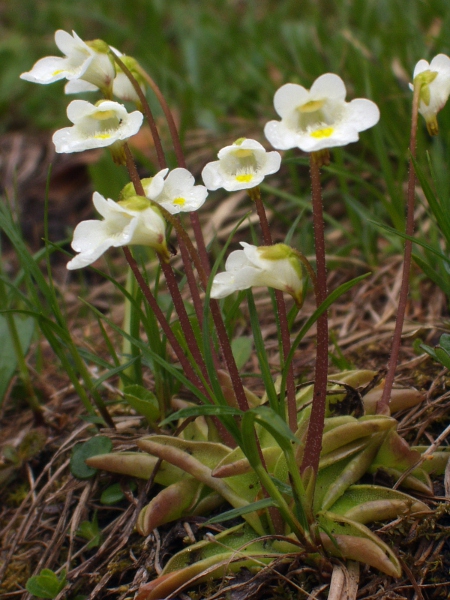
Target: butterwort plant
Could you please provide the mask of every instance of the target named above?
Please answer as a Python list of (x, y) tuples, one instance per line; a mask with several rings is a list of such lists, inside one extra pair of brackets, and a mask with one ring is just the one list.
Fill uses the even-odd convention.
[[(281, 120), (271, 120), (263, 130), (274, 150), (268, 150), (258, 141), (243, 137), (219, 151), (217, 159), (203, 167), (201, 186), (188, 170), (173, 118), (157, 85), (136, 61), (99, 40), (84, 42), (75, 34), (58, 31), (54, 39), (64, 56), (41, 59), (22, 79), (44, 84), (67, 78), (66, 92), (98, 91), (103, 97), (94, 103), (74, 99), (66, 112), (73, 125), (53, 134), (57, 152), (78, 152), (90, 148), (108, 148), (116, 162), (127, 167), (130, 181), (115, 200), (94, 192), (93, 203), (101, 218), (81, 222), (75, 229), (71, 247), (78, 253), (67, 265), (69, 271), (95, 264), (108, 249), (121, 247), (149, 310), (139, 318), (152, 320), (171, 346), (178, 366), (137, 337), (132, 342), (157, 367), (164, 369), (191, 393), (191, 402), (162, 404), (149, 421), (159, 429), (137, 443), (142, 452), (113, 453), (88, 459), (88, 465), (119, 473), (152, 479), (164, 487), (141, 512), (137, 528), (145, 536), (155, 527), (183, 516), (207, 514), (226, 500), (234, 508), (218, 520), (240, 517), (246, 522), (175, 556), (160, 576), (140, 589), (138, 600), (158, 600), (187, 585), (191, 577), (221, 577), (227, 570), (272, 563), (274, 557), (299, 552), (311, 562), (323, 562), (333, 555), (345, 560), (360, 561), (398, 578), (402, 568), (393, 550), (367, 528), (365, 523), (427, 509), (426, 505), (403, 492), (375, 486), (357, 486), (362, 474), (384, 469), (404, 476), (405, 486), (430, 495), (433, 489), (427, 471), (417, 467), (421, 455), (409, 447), (396, 433), (396, 421), (390, 415), (391, 382), (358, 408), (358, 414), (335, 415), (332, 408), (344, 388), (369, 386), (374, 374), (360, 371), (337, 374), (328, 382), (328, 309), (339, 296), (361, 280), (362, 276), (328, 292), (320, 169), (331, 162), (330, 150), (358, 141), (360, 133), (376, 125), (380, 117), (378, 107), (369, 99), (346, 100), (346, 86), (339, 76), (330, 72), (320, 76), (309, 88), (287, 82), (275, 93), (274, 108)], [(295, 149), (309, 154), (316, 267), (296, 248), (274, 241), (260, 188), (264, 179), (280, 170), (282, 150)], [(229, 192), (247, 190), (250, 210), (256, 210), (260, 226), (260, 244), (244, 242), (225, 259), (225, 270), (219, 271), (234, 237), (230, 237), (212, 266), (197, 213), (207, 203), (208, 193), (221, 188)], [(245, 297), (265, 394), (257, 395), (245, 388), (235, 360), (221, 299), (236, 293), (238, 303)], [(432, 132), (436, 131), (435, 118), (449, 94), (447, 60), (441, 55), (429, 64), (421, 60), (414, 73), (412, 147), (420, 111)], [(271, 289), (280, 343), (279, 377), (274, 377), (266, 350), (253, 293), (255, 286)], [(313, 324), (317, 323), (317, 350), (313, 385), (296, 390), (292, 361), (298, 345)], [(140, 130), (144, 117), (148, 120), (158, 158), (158, 170), (151, 177), (141, 178), (127, 140)], [(178, 164), (168, 166), (153, 114), (145, 96), (147, 86), (155, 94), (167, 120)], [(292, 324), (303, 303), (306, 277), (312, 281), (317, 308), (292, 340)], [(135, 258), (132, 246), (151, 247), (160, 265), (154, 283)], [(173, 262), (174, 245), (178, 246), (194, 313), (188, 315)], [(176, 319), (159, 305), (160, 270), (171, 298)], [(114, 98), (136, 104), (132, 113)], [(198, 559), (193, 566), (188, 554), (193, 549)], [(168, 429), (175, 420), (180, 425), (172, 435)], [(167, 239), (170, 230), (176, 237), (175, 244)], [(395, 350), (389, 368), (395, 372)], [(217, 543), (227, 551), (217, 553)], [(187, 229), (188, 217), (194, 234)]]

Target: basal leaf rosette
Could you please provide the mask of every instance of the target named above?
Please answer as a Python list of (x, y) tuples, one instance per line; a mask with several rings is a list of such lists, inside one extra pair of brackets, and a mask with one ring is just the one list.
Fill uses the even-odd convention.
[(106, 199), (100, 194), (94, 191), (93, 202), (96, 209), (104, 220), (89, 220), (81, 222), (75, 229), (72, 243), (72, 247), (78, 254), (67, 265), (67, 269), (72, 270), (85, 267), (93, 263), (109, 248), (130, 245), (142, 245), (151, 247), (168, 259), (169, 253), (166, 245), (165, 236), (166, 224), (158, 209), (143, 197), (135, 196), (121, 202), (116, 202), (110, 199)]
[(221, 149), (218, 154), (219, 160), (207, 164), (202, 171), (202, 178), (208, 190), (214, 190), (222, 188), (230, 192), (245, 189), (253, 188), (259, 185), (267, 175), (277, 172), (280, 168), (281, 156), (277, 151), (267, 152), (260, 143), (252, 139), (240, 138), (231, 145)]
[(443, 54), (439, 54), (429, 63), (423, 59), (418, 62), (415, 67), (413, 77), (413, 84), (410, 85), (411, 89), (418, 85), (421, 86), (420, 90), (419, 111), (425, 119), (429, 134), (433, 136), (438, 134), (437, 114), (445, 105), (450, 94), (450, 58)]
[(266, 137), (274, 148), (285, 150), (297, 147), (306, 152), (314, 152), (355, 142), (359, 139), (359, 133), (373, 126), (378, 122), (380, 115), (378, 107), (372, 101), (365, 99), (355, 99), (350, 102), (345, 102), (346, 88), (341, 78), (334, 74), (328, 73), (318, 77), (309, 91), (301, 85), (289, 83), (279, 88), (274, 97), (274, 107), (282, 121), (271, 121), (266, 124), (264, 131)]
[(101, 89), (106, 95), (110, 95), (111, 86), (116, 74), (114, 63), (110, 55), (109, 46), (101, 40), (96, 40), (84, 42), (73, 30), (72, 34), (59, 29), (55, 34), (55, 42), (64, 57), (57, 57), (51, 56), (40, 59), (29, 72), (23, 73), (20, 77), (25, 80), (36, 83), (47, 84), (63, 79), (73, 80), (81, 79)]
[(276, 244), (272, 246), (265, 246), (257, 247), (244, 242), (239, 242), (244, 249), (232, 252), (227, 259), (224, 272), (217, 274), (214, 278), (211, 290), (211, 297), (217, 299), (223, 298), (234, 292), (260, 286), (266, 286), (289, 293), (294, 299), (298, 305), (302, 304), (303, 297), (302, 292), (303, 288), (301, 264), (297, 252), (285, 244)]
[(95, 105), (83, 100), (73, 100), (67, 108), (67, 116), (74, 126), (64, 128), (55, 132), (53, 136), (56, 152), (61, 153), (79, 152), (89, 149), (106, 147), (115, 145), (121, 147), (124, 142), (138, 132), (142, 124), (143, 114), (139, 111), (128, 113), (123, 105), (110, 100), (101, 100)]

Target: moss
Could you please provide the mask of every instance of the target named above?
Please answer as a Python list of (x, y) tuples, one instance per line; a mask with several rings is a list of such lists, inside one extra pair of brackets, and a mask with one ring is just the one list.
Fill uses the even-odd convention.
[(31, 575), (30, 566), (30, 562), (18, 561), (12, 561), (7, 568), (5, 575), (0, 585), (0, 594), (16, 591), (21, 588), (25, 588), (26, 583)]

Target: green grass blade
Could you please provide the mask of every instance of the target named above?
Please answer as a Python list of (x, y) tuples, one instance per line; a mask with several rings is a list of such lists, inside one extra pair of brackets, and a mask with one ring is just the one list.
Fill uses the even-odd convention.
[(281, 403), (276, 392), (270, 368), (264, 341), (262, 337), (258, 315), (251, 289), (247, 290), (247, 299), (254, 342), (265, 390), (272, 410), (281, 417), (285, 419), (285, 410), (284, 403)]

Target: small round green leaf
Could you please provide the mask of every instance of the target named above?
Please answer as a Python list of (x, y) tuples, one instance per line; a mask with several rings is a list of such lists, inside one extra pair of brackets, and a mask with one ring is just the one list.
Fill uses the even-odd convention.
[[(115, 483), (107, 488), (102, 492), (100, 500), (101, 504), (106, 505), (114, 505), (118, 503), (123, 500), (125, 496), (119, 483)], [(136, 485), (134, 482), (130, 482), (129, 487), (132, 492), (136, 489)]]
[(27, 582), (26, 587), (27, 591), (33, 595), (39, 598), (53, 599), (59, 594), (64, 587), (66, 583), (65, 571), (62, 572), (59, 578), (54, 572), (49, 569), (43, 569), (38, 576), (31, 577)]
[(73, 451), (70, 463), (71, 472), (77, 479), (87, 479), (94, 476), (97, 471), (98, 470), (86, 465), (85, 460), (90, 457), (111, 452), (112, 448), (112, 442), (108, 437), (102, 436), (96, 436), (85, 442), (76, 445)]

